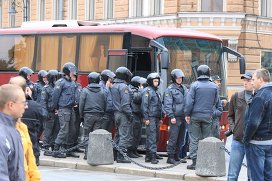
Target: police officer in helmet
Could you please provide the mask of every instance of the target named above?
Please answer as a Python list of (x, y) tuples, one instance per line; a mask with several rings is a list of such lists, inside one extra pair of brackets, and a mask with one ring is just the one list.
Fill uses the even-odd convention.
[[(58, 113), (60, 128), (59, 132), (55, 141), (54, 151), (64, 150), (63, 149), (72, 147), (74, 143), (73, 142), (73, 137), (75, 133), (75, 114), (73, 108), (75, 105), (75, 96), (77, 85), (73, 80), (77, 74), (77, 69), (74, 64), (69, 62), (64, 64), (62, 69), (64, 76), (57, 81), (53, 93), (53, 103), (54, 109), (56, 109)], [(68, 153), (60, 152), (55, 152), (52, 156), (59, 158), (64, 158), (67, 156), (76, 157), (80, 157), (73, 152), (66, 152)]]
[[(167, 146), (167, 150), (168, 156), (167, 163), (172, 164), (173, 164), (178, 161), (180, 161), (179, 155), (180, 149), (180, 144), (183, 144), (184, 142), (186, 130), (186, 123), (184, 114), (185, 100), (186, 95), (188, 91), (186, 87), (182, 84), (184, 76), (185, 77), (183, 72), (179, 69), (174, 69), (171, 73), (171, 78), (173, 83), (166, 89), (164, 96), (164, 109), (166, 113), (170, 120), (169, 124), (170, 128), (169, 133), (169, 140)], [(186, 164), (186, 161), (182, 161), (185, 162)]]
[(99, 84), (102, 88), (106, 98), (106, 108), (101, 128), (107, 130), (108, 132), (112, 132), (113, 124), (114, 121), (113, 118), (114, 117), (113, 110), (112, 98), (111, 91), (110, 91), (113, 84), (113, 80), (115, 76), (115, 74), (110, 70), (106, 69), (101, 72), (101, 80), (99, 83)]
[(52, 99), (54, 87), (56, 82), (58, 78), (58, 71), (53, 69), (49, 70), (46, 76), (49, 83), (42, 88), (41, 97), (41, 101), (40, 103), (42, 107), (43, 116), (47, 119), (44, 123), (43, 146), (45, 148), (44, 155), (47, 156), (52, 156), (52, 152), (48, 151), (51, 147), (51, 151), (53, 151), (54, 142), (58, 133), (59, 129), (59, 123), (58, 125), (57, 115), (55, 114), (55, 110), (53, 106), (53, 99)]
[[(88, 86), (84, 88), (80, 97), (79, 106), (79, 112), (81, 117), (84, 117), (84, 140), (87, 140), (89, 137), (89, 133), (101, 128), (104, 112), (105, 114), (106, 102), (106, 98), (104, 94), (103, 90), (99, 84), (100, 80), (100, 74), (96, 72), (93, 72), (88, 75), (88, 82), (89, 82)], [(88, 146), (86, 144), (84, 159), (87, 159), (87, 150)]]
[(134, 76), (131, 80), (130, 84), (129, 86), (132, 92), (132, 100), (131, 104), (133, 115), (133, 121), (132, 125), (133, 131), (133, 141), (132, 146), (128, 151), (128, 156), (132, 158), (134, 158), (143, 157), (137, 151), (137, 149), (140, 143), (141, 139), (142, 120), (141, 107), (141, 102), (143, 87), (142, 82), (143, 84), (141, 77), (139, 76)]
[(187, 166), (187, 169), (195, 170), (196, 163), (197, 157), (197, 152), (199, 140), (203, 139), (211, 135), (212, 124), (212, 120), (213, 108), (216, 104), (219, 99), (218, 94), (217, 86), (213, 83), (209, 81), (211, 72), (210, 68), (206, 65), (200, 65), (197, 69), (197, 74), (198, 78), (190, 87), (189, 91), (186, 98), (185, 111), (184, 109), (186, 122), (189, 124), (190, 146), (190, 153), (192, 160), (192, 164)]
[(34, 73), (34, 71), (28, 67), (23, 67), (19, 70), (18, 75), (23, 77), (26, 81), (27, 88), (28, 86), (32, 92), (32, 94), (35, 94), (35, 89), (34, 84), (31, 80), (31, 75), (35, 74)]
[(34, 84), (35, 90), (36, 90), (34, 94), (32, 95), (33, 99), (34, 100), (39, 103), (40, 103), (41, 99), (41, 95), (42, 89), (47, 83), (47, 77), (46, 79), (47, 71), (43, 70), (40, 70), (38, 73), (38, 79), (36, 83)]
[(162, 105), (161, 96), (158, 90), (158, 86), (160, 85), (160, 77), (158, 73), (150, 73), (147, 77), (147, 81), (148, 87), (146, 87), (143, 94), (141, 108), (145, 125), (146, 125), (146, 136), (147, 134), (146, 143), (146, 154), (145, 161), (147, 162), (151, 162), (152, 164), (156, 164), (160, 161), (157, 160), (157, 143), (159, 140), (159, 135), (160, 121), (162, 117)]
[[(132, 124), (133, 118), (131, 106), (131, 91), (127, 85), (130, 81), (132, 77), (132, 72), (131, 74), (130, 70), (125, 67), (118, 67), (115, 73), (116, 74), (116, 78), (114, 79), (114, 83), (111, 89), (113, 104), (114, 115), (115, 125), (117, 129), (117, 132), (115, 136), (115, 140), (119, 147), (125, 152), (126, 152), (126, 150), (132, 146)], [(130, 161), (124, 158), (122, 154), (118, 151), (116, 161), (119, 163), (130, 163)]]

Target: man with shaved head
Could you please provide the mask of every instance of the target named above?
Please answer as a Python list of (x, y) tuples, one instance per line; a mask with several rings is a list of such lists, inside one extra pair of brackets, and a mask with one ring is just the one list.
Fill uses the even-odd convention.
[(25, 110), (26, 100), (25, 95), (22, 89), (18, 86), (9, 84), (4, 85), (0, 86), (0, 180), (7, 181), (25, 181), (24, 162), (22, 142), (21, 137), (18, 131), (16, 130), (15, 125), (18, 118), (22, 117)]
[[(31, 100), (27, 100), (27, 105), (28, 105), (22, 117), (22, 122), (26, 124), (28, 128), (28, 130), (31, 140), (33, 146), (33, 150), (36, 160), (37, 167), (39, 165), (39, 161), (40, 151), (38, 141), (39, 133), (42, 122), (42, 121), (44, 118), (42, 115), (42, 108), (40, 104), (39, 104), (35, 101)], [(26, 87), (25, 81), (21, 76), (18, 76), (11, 78), (9, 82), (10, 84), (14, 84), (19, 86), (25, 91), (26, 97), (31, 97), (31, 91), (29, 87)]]

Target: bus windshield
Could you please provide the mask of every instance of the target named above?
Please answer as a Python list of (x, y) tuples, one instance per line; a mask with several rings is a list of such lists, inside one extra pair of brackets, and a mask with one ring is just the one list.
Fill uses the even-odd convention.
[[(173, 69), (178, 68), (182, 70), (185, 74), (185, 78), (183, 83), (189, 85), (194, 81), (195, 81), (197, 77), (196, 72), (197, 67), (202, 64), (208, 65), (211, 69), (211, 75), (219, 75), (222, 79), (224, 76), (224, 65), (221, 60), (222, 56), (222, 43), (219, 41), (206, 40), (202, 39), (197, 39), (177, 37), (162, 37), (156, 40), (167, 48), (169, 52), (170, 64), (168, 71), (168, 76)], [(167, 79), (171, 81), (170, 77)]]

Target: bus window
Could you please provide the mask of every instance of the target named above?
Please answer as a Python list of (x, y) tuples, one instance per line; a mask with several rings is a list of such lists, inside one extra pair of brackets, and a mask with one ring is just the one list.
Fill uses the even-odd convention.
[[(206, 64), (210, 67), (212, 71), (212, 75), (217, 75), (221, 76), (222, 67), (220, 59), (221, 59), (221, 41), (215, 41), (196, 39), (185, 38), (171, 37), (158, 38), (158, 41), (162, 44), (169, 50), (170, 58), (170, 66), (168, 76), (172, 70), (176, 68), (180, 68), (184, 72), (185, 76), (184, 83), (189, 85), (191, 83), (196, 80), (197, 76), (195, 73), (194, 68), (196, 68), (202, 64)], [(171, 80), (169, 76), (167, 80)]]
[(54, 69), (58, 68), (59, 50), (59, 36), (55, 35), (40, 35), (38, 39), (38, 45), (37, 54), (36, 69), (34, 70), (40, 70), (42, 69), (47, 70)]
[(79, 63), (79, 70), (82, 71), (88, 71), (86, 72), (95, 71), (100, 72), (105, 69), (106, 69), (107, 63), (107, 53), (108, 49), (122, 49), (123, 47), (123, 34), (97, 34), (95, 35), (81, 35), (80, 38), (80, 42)]
[(76, 53), (76, 35), (64, 35), (60, 37), (61, 39), (61, 62), (60, 66), (61, 66), (68, 62), (72, 62), (75, 63)]
[(33, 58), (34, 54), (34, 49), (35, 41), (34, 36), (20, 36), (16, 35), (18, 36), (1, 36), (0, 39), (0, 69), (5, 71), (6, 70), (17, 70), (24, 66), (32, 67)]

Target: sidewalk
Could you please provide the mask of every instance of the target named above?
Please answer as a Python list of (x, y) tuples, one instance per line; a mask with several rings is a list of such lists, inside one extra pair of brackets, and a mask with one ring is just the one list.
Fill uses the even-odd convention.
[[(113, 165), (108, 165), (92, 166), (88, 164), (86, 160), (83, 160), (83, 154), (79, 154), (81, 158), (69, 158), (61, 159), (45, 156), (41, 152), (40, 161), (41, 166), (59, 167), (76, 169), (85, 170), (99, 171), (115, 173), (122, 174), (126, 174), (142, 176), (155, 177), (169, 179), (174, 179), (196, 181), (212, 181), (216, 180), (218, 181), (222, 181), (226, 180), (226, 177), (203, 177), (197, 176), (193, 170), (187, 170), (186, 167), (189, 164), (191, 164), (191, 160), (187, 160), (189, 163), (182, 163), (174, 168), (163, 170), (150, 170), (143, 168), (131, 163), (130, 164), (120, 163), (116, 163), (115, 161)], [(160, 160), (159, 164), (155, 165), (148, 163), (144, 163), (144, 157), (133, 159), (136, 161), (147, 166), (155, 167), (170, 166), (166, 162), (166, 157), (162, 160)], [(242, 168), (239, 180), (246, 180), (246, 169)], [(226, 166), (228, 164), (226, 161)]]

